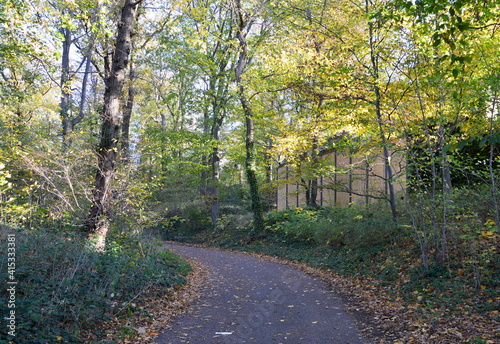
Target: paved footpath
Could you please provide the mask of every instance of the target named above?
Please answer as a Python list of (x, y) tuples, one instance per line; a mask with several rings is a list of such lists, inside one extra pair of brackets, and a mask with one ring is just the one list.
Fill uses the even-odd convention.
[(269, 261), (240, 253), (166, 244), (167, 248), (177, 255), (199, 261), (209, 269), (211, 275), (207, 284), (201, 292), (202, 296), (186, 313), (175, 320), (155, 341), (160, 344), (179, 344), (183, 343), (198, 344), (232, 343), (285, 344), (364, 344), (370, 342), (361, 336), (352, 316), (344, 312), (340, 297), (327, 290), (323, 283), (286, 265)]

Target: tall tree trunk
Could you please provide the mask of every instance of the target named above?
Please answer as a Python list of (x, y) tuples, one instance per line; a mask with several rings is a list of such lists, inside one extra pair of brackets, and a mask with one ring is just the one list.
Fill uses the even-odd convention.
[[(211, 171), (212, 177), (210, 181), (209, 193), (211, 202), (211, 213), (212, 223), (214, 226), (220, 217), (220, 204), (219, 195), (220, 173), (220, 150), (219, 146), (221, 130), (226, 114), (226, 105), (230, 97), (229, 92), (229, 81), (226, 69), (230, 61), (230, 55), (225, 53), (230, 47), (218, 44), (214, 47), (213, 56), (216, 56), (216, 53), (222, 53), (220, 60), (217, 61), (217, 68), (210, 77), (209, 88), (211, 94), (213, 98), (212, 103), (212, 117), (211, 121), (212, 129), (212, 136), (215, 142), (215, 146), (213, 150), (211, 161)], [(231, 40), (233, 35), (232, 30), (228, 30), (227, 39)], [(221, 32), (220, 40), (225, 39)]]
[(87, 230), (91, 235), (95, 234), (97, 241), (96, 245), (98, 249), (103, 249), (108, 228), (105, 217), (111, 194), (111, 183), (115, 173), (117, 150), (117, 143), (119, 136), (119, 129), (120, 121), (119, 117), (120, 103), (120, 97), (122, 92), (131, 49), (131, 37), (136, 17), (137, 8), (141, 1), (130, 0), (126, 0), (122, 10), (120, 22), (118, 24), (118, 34), (112, 61), (111, 72), (105, 83), (104, 106), (102, 117), (101, 139), (97, 154), (98, 160), (98, 169), (96, 174), (91, 207), (89, 217), (87, 221)]
[[(431, 249), (437, 245), (438, 240), (435, 236), (439, 233), (438, 214), (438, 207), (439, 201), (437, 195), (437, 189), (438, 175), (436, 162), (435, 149), (432, 143), (431, 130), (427, 118), (418, 78), (415, 78), (415, 89), (422, 118), (423, 129), (425, 134), (427, 152), (429, 155), (429, 163), (431, 171), (431, 180), (430, 191), (424, 180), (416, 166), (414, 173), (417, 177), (419, 187), (417, 195), (419, 203), (416, 209), (419, 214), (414, 222), (414, 228), (418, 237), (421, 241), (422, 258), (425, 270), (429, 269), (430, 255)], [(425, 220), (426, 216), (431, 219), (431, 226), (429, 230)], [(422, 163), (414, 156), (415, 166)], [(430, 207), (424, 203), (430, 202)]]
[[(398, 220), (396, 204), (396, 198), (393, 180), (394, 175), (391, 164), (391, 158), (388, 146), (387, 137), (385, 131), (385, 125), (382, 116), (382, 97), (380, 88), (378, 84), (379, 82), (379, 56), (375, 46), (376, 44), (376, 39), (374, 35), (374, 21), (369, 21), (369, 43), (373, 82), (373, 89), (375, 97), (375, 105), (376, 117), (379, 128), (379, 133), (383, 149), (383, 153), (386, 173), (385, 178), (389, 193), (389, 201), (393, 219), (396, 224)], [(366, 0), (366, 13), (370, 13), (370, 1)]]
[[(203, 199), (205, 197), (207, 193), (208, 179), (208, 172), (205, 168), (205, 166), (208, 170), (208, 159), (206, 155), (201, 156), (201, 163), (204, 168), (201, 172), (200, 194), (200, 195)], [(204, 114), (203, 127), (203, 131), (204, 135), (208, 136), (209, 132), (209, 110), (205, 108)]]
[(314, 174), (312, 180), (311, 178), (310, 191), (310, 195), (309, 206), (316, 208), (318, 207), (317, 201), (318, 189), (318, 179), (316, 171), (317, 167), (318, 169), (319, 159), (319, 153), (318, 140), (316, 136), (313, 139), (312, 150), (312, 154), (313, 172)]
[[(442, 183), (442, 213), (441, 236), (439, 240), (439, 247), (438, 247), (436, 260), (438, 265), (444, 265), (446, 261), (447, 247), (447, 225), (448, 209), (451, 208), (452, 198), (452, 190), (451, 173), (447, 155), (443, 150), (445, 141), (445, 132), (443, 123), (440, 123), (438, 131), (438, 152), (440, 152), (441, 175)], [(440, 118), (442, 118), (444, 114), (440, 113)]]
[[(305, 194), (306, 206), (311, 206), (311, 180), (307, 180), (307, 182), (304, 178), (300, 178), (300, 184), (304, 189), (305, 190)], [(298, 187), (299, 185), (299, 184), (297, 185)], [(298, 204), (297, 205), (298, 207)]]
[(245, 117), (245, 125), (246, 129), (245, 146), (246, 153), (245, 164), (245, 170), (248, 183), (249, 183), (251, 200), (251, 206), (253, 213), (253, 218), (254, 222), (253, 227), (255, 232), (259, 232), (264, 228), (263, 209), (256, 172), (256, 160), (254, 142), (254, 127), (253, 114), (244, 93), (244, 86), (239, 86), (240, 100), (244, 109)]
[(242, 82), (242, 75), (246, 66), (248, 55), (248, 47), (246, 39), (245, 30), (249, 31), (250, 27), (244, 18), (240, 0), (236, 0), (237, 13), (238, 19), (238, 27), (237, 35), (240, 50), (235, 72), (238, 95), (244, 112), (246, 133), (245, 138), (245, 149), (246, 153), (245, 164), (246, 177), (250, 188), (251, 202), (251, 206), (253, 213), (253, 226), (254, 232), (259, 232), (264, 228), (263, 211), (256, 172), (256, 162), (254, 136), (254, 115), (245, 94), (245, 88)]
[(215, 145), (212, 152), (210, 161), (211, 165), (211, 178), (209, 182), (208, 193), (210, 200), (212, 225), (215, 225), (220, 217), (219, 192), (220, 172), (220, 165), (219, 146), (221, 127), (224, 119), (223, 106), (223, 101), (221, 91), (222, 84), (216, 85), (216, 81), (214, 80), (210, 82), (210, 89), (214, 95), (214, 99), (212, 102), (212, 136), (215, 142)]
[[(215, 225), (220, 217), (219, 204), (219, 187), (220, 171), (220, 167), (219, 146), (214, 146), (213, 150), (211, 162), (212, 172), (211, 170), (212, 176), (209, 191), (211, 203), (211, 214), (212, 224)], [(220, 139), (220, 128), (218, 124), (215, 124), (213, 136), (217, 143)]]
[[(234, 11), (223, 2), (218, 2), (207, 8), (214, 21), (208, 25), (207, 29), (214, 38), (207, 46), (205, 53), (207, 58), (212, 64), (212, 68), (207, 69), (206, 81), (208, 86), (206, 94), (209, 100), (208, 105), (204, 112), (203, 133), (212, 137), (214, 146), (211, 153), (201, 157), (202, 163), (206, 167), (201, 175), (202, 179), (200, 187), (200, 194), (206, 200), (206, 204), (211, 207), (212, 224), (216, 224), (220, 216), (219, 192), (220, 176), (220, 140), (221, 130), (226, 113), (226, 104), (232, 96), (229, 90), (231, 76), (229, 72), (233, 69), (230, 65), (234, 58), (233, 50), (234, 30), (233, 19)], [(195, 24), (205, 26), (200, 21)]]
[(71, 120), (71, 132), (75, 126), (83, 120), (85, 116), (85, 105), (87, 93), (87, 88), (89, 77), (91, 71), (92, 47), (90, 47), (88, 52), (86, 56), (84, 76), (83, 75), (81, 94), (79, 112), (77, 116)]
[(120, 141), (121, 139), (121, 151), (124, 163), (128, 163), (130, 159), (130, 153), (129, 151), (130, 147), (130, 140), (129, 136), (130, 130), (130, 125), (134, 102), (135, 96), (135, 90), (134, 86), (135, 78), (135, 71), (133, 62), (131, 57), (130, 64), (128, 94), (127, 101), (124, 108), (123, 115)]
[[(318, 207), (317, 203), (318, 185), (318, 179), (316, 171), (318, 167), (319, 161), (319, 155), (318, 138), (317, 133), (313, 134), (311, 152), (313, 177), (310, 181), (310, 198), (307, 205), (316, 208)], [(324, 103), (324, 96), (320, 95), (318, 100), (318, 104), (317, 108), (318, 114), (314, 116), (314, 128), (316, 132), (317, 126), (317, 121), (321, 119), (322, 115), (321, 110)], [(316, 37), (314, 37), (315, 50), (317, 54), (321, 54), (322, 43), (317, 41)], [(310, 15), (309, 20), (311, 26), (313, 24), (312, 15)], [(323, 7), (323, 13), (327, 5), (325, 0)], [(324, 86), (321, 84), (320, 88), (323, 92)], [(323, 19), (323, 14), (322, 13), (320, 20), (321, 23)], [(311, 13), (310, 8), (308, 13)]]
[(69, 111), (71, 95), (69, 81), (70, 83), (70, 50), (72, 43), (72, 32), (67, 28), (61, 28), (60, 31), (64, 38), (62, 47), (61, 80), (60, 114), (62, 125), (62, 133), (63, 147), (67, 149), (68, 143), (68, 137), (71, 132), (71, 120)]
[(60, 114), (62, 125), (62, 129), (63, 149), (67, 149), (71, 144), (71, 138), (70, 136), (75, 126), (82, 121), (85, 116), (84, 108), (85, 104), (88, 80), (91, 72), (91, 61), (93, 46), (92, 42), (84, 56), (85, 70), (83, 76), (79, 111), (76, 117), (72, 118), (69, 110), (70, 106), (71, 91), (69, 84), (71, 80), (70, 69), (70, 50), (72, 43), (72, 33), (69, 29), (65, 28), (60, 30), (65, 38), (63, 43), (62, 64), (61, 87)]

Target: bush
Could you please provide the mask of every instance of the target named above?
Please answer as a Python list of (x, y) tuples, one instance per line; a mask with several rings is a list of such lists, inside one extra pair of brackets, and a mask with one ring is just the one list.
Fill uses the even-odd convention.
[(364, 249), (386, 244), (395, 233), (393, 223), (389, 212), (380, 211), (374, 206), (367, 208), (353, 206), (349, 208), (323, 208), (318, 211), (314, 210), (299, 208), (276, 212), (271, 212), (266, 215), (266, 225), (270, 231), (283, 236), (292, 242), (298, 242), (317, 245), (327, 245), (336, 248), (347, 245)]
[(186, 220), (181, 224), (185, 231), (190, 232), (195, 232), (211, 226), (211, 221), (210, 212), (208, 208), (204, 203), (198, 202), (194, 202), (187, 205), (182, 208), (182, 218)]
[(300, 208), (293, 209), (279, 212), (270, 212), (265, 217), (265, 224), (267, 229), (283, 237), (292, 242), (298, 242), (311, 244), (314, 243), (315, 226), (318, 219), (318, 215), (316, 211)]
[(242, 229), (246, 229), (250, 230), (250, 224), (254, 216), (250, 213), (245, 214), (229, 215), (222, 215), (218, 221), (215, 227), (216, 231), (226, 232), (230, 232), (235, 231)]
[[(493, 199), (490, 186), (482, 184), (471, 187), (458, 189), (454, 190), (454, 199), (453, 199), (455, 208), (460, 212), (464, 214), (471, 214), (476, 216), (480, 220), (482, 224), (486, 223), (488, 219), (495, 219)], [(500, 199), (500, 193), (497, 193), (497, 199)]]
[[(98, 332), (97, 325), (116, 315), (126, 304), (139, 295), (149, 286), (154, 284), (168, 288), (185, 282), (183, 275), (187, 273), (188, 266), (166, 251), (162, 251), (152, 246), (145, 246), (124, 234), (113, 235), (105, 252), (99, 253), (88, 246), (87, 241), (75, 234), (61, 233), (50, 231), (13, 231), (4, 227), (3, 232), (15, 233), (16, 242), (16, 266), (15, 277), (17, 282), (16, 289), (16, 337), (12, 338), (4, 332), (0, 332), (0, 341), (9, 339), (14, 343), (83, 343), (79, 338), (82, 333), (91, 331), (98, 337), (105, 338), (104, 334)], [(7, 285), (8, 275), (2, 274), (3, 285)], [(8, 247), (3, 234), (1, 247)], [(7, 305), (3, 305), (2, 314), (8, 314)], [(1, 265), (6, 266), (7, 262), (4, 257)]]
[(163, 217), (164, 219), (157, 224), (157, 228), (162, 239), (167, 240), (179, 240), (179, 238), (189, 237), (204, 229), (210, 228), (212, 226), (210, 214), (209, 210), (205, 202), (198, 201), (190, 203), (181, 208), (170, 210)]

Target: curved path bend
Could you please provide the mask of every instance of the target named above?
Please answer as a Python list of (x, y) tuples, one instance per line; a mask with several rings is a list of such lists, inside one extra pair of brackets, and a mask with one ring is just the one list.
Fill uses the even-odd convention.
[(362, 337), (353, 317), (345, 312), (340, 297), (329, 291), (323, 283), (286, 265), (239, 253), (167, 244), (166, 247), (179, 256), (196, 260), (205, 265), (210, 272), (209, 280), (203, 290), (201, 298), (183, 315), (177, 318), (155, 341), (160, 344), (179, 344), (183, 343), (198, 344), (235, 343), (282, 344), (362, 344), (370, 342)]

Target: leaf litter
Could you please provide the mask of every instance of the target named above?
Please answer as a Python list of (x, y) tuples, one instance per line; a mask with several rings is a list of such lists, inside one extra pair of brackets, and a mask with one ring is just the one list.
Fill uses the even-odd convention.
[(187, 284), (167, 289), (156, 286), (150, 286), (137, 300), (134, 304), (134, 312), (124, 317), (117, 316), (100, 326), (105, 331), (105, 338), (98, 338), (94, 333), (88, 333), (84, 339), (91, 341), (100, 340), (113, 341), (119, 344), (135, 344), (139, 343), (143, 344), (154, 343), (154, 339), (164, 331), (175, 318), (185, 313), (194, 302), (199, 299), (201, 295), (200, 291), (209, 277), (209, 273), (204, 265), (194, 260), (186, 259), (192, 268), (191, 272), (186, 276)]

